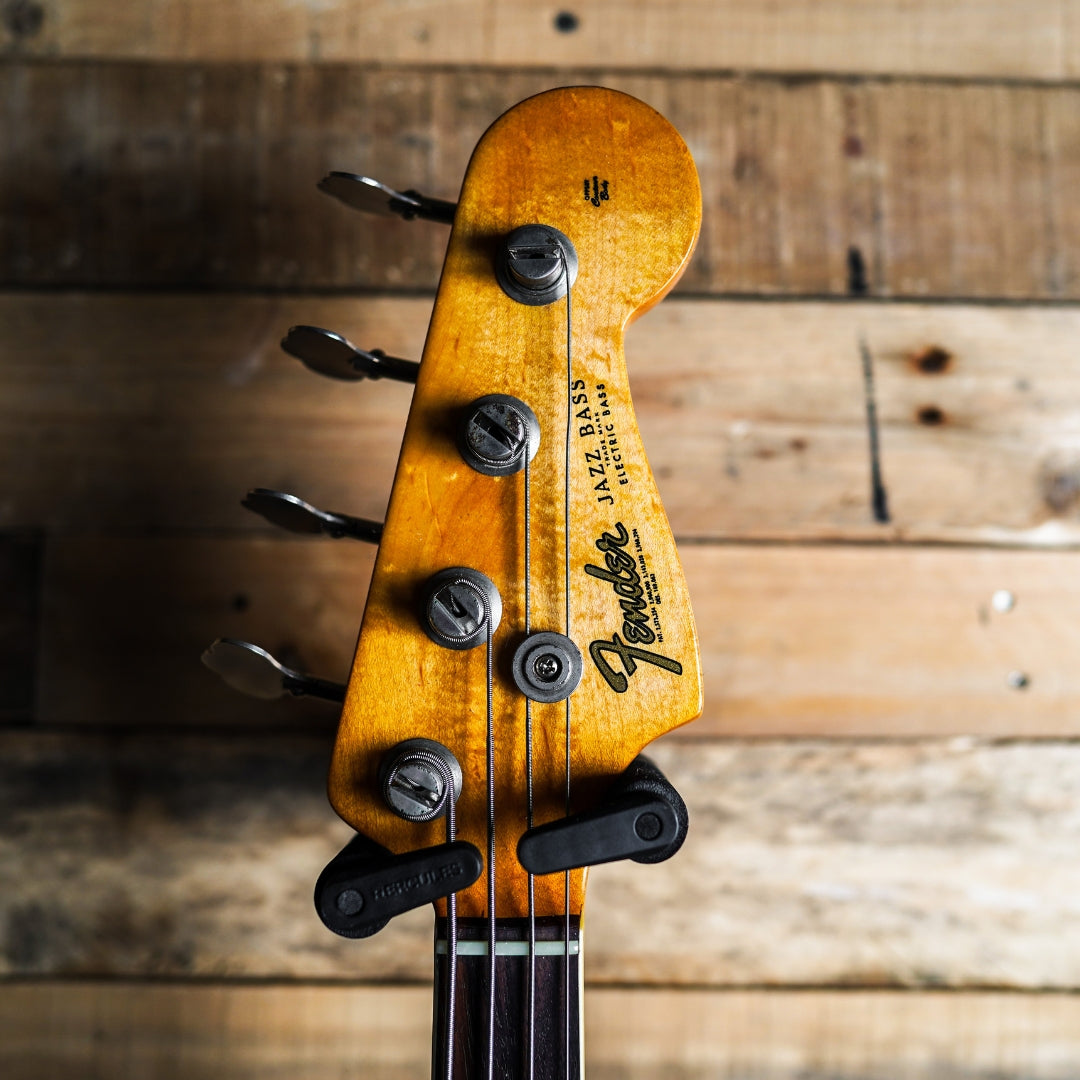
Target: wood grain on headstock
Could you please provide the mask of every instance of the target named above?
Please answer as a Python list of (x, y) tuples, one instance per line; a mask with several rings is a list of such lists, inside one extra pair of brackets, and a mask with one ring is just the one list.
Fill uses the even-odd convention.
[[(531, 629), (564, 630), (564, 470), (566, 411), (566, 300), (531, 308), (507, 298), (494, 279), (493, 262), (498, 243), (516, 226), (550, 224), (571, 238), (581, 265), (572, 293), (574, 408), (570, 451), (571, 636), (584, 654), (585, 674), (571, 701), (573, 802), (583, 808), (655, 737), (697, 716), (702, 706), (698, 646), (682, 570), (636, 426), (623, 355), (623, 328), (670, 290), (690, 259), (700, 224), (700, 189), (691, 156), (677, 132), (653, 109), (624, 94), (597, 88), (571, 88), (542, 93), (509, 111), (489, 129), (475, 150), (465, 179), (406, 431), (337, 740), (329, 783), (331, 802), (346, 822), (397, 852), (442, 841), (443, 823), (420, 826), (396, 818), (383, 804), (376, 781), (379, 760), (405, 738), (429, 737), (449, 746), (464, 767), (464, 789), (458, 805), (458, 835), (486, 851), (486, 649), (453, 652), (432, 643), (421, 628), (423, 584), (438, 569), (471, 566), (493, 579), (502, 596), (503, 618), (494, 636), (497, 914), (507, 918), (526, 914), (526, 877), (514, 852), (525, 825), (525, 701), (510, 679), (507, 665), (524, 629), (523, 473), (495, 479), (466, 466), (455, 445), (456, 419), (467, 404), (487, 393), (511, 394), (525, 401), (540, 419), (541, 443), (531, 469)], [(637, 646), (680, 665), (681, 675), (647, 659), (625, 664), (615, 651), (595, 653), (612, 668), (607, 680), (590, 654), (590, 643), (626, 639), (623, 610), (612, 582), (584, 571), (587, 565), (604, 569), (606, 553), (595, 545), (605, 534), (627, 542), (613, 547), (633, 561), (654, 641)], [(565, 704), (533, 705), (537, 824), (563, 815)], [(541, 916), (563, 911), (562, 875), (536, 879), (536, 913)], [(485, 914), (484, 878), (458, 897), (461, 916)], [(584, 873), (572, 874), (571, 911), (580, 912), (584, 896)]]

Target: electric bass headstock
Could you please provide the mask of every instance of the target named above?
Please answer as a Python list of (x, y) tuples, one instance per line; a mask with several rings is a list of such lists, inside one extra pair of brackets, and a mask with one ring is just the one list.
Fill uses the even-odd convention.
[[(687, 266), (700, 227), (701, 195), (692, 159), (680, 136), (655, 110), (623, 94), (595, 87), (553, 90), (517, 105), (491, 126), (472, 155), (457, 208), (347, 174), (332, 174), (322, 186), (352, 206), (453, 221), (446, 260), (419, 370), (310, 327), (294, 328), (284, 345), (316, 369), (340, 378), (415, 377), (416, 387), (387, 514), (376, 561), (332, 760), (328, 789), (332, 805), (360, 836), (325, 871), (316, 896), (324, 922), (349, 937), (372, 933), (396, 912), (426, 902), (463, 919), (567, 919), (581, 915), (586, 865), (624, 856), (652, 862), (674, 853), (686, 832), (686, 812), (676, 792), (639, 753), (655, 738), (700, 714), (701, 678), (695, 629), (682, 569), (635, 421), (623, 352), (624, 328), (666, 294)], [(281, 493), (256, 491), (248, 504), (290, 528), (352, 536), (370, 523), (320, 511)]]

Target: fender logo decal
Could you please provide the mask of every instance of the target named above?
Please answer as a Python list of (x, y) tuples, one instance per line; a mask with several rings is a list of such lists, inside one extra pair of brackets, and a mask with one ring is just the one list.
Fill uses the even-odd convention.
[[(594, 544), (604, 555), (605, 567), (590, 565), (584, 567), (586, 573), (611, 584), (620, 604), (623, 616), (622, 634), (626, 641), (616, 632), (610, 640), (602, 639), (594, 640), (589, 647), (590, 656), (608, 685), (617, 693), (625, 693), (628, 687), (628, 677), (633, 676), (639, 662), (651, 664), (678, 675), (682, 674), (682, 664), (661, 654), (638, 647), (651, 644), (656, 640), (636, 563), (633, 557), (624, 550), (631, 537), (620, 521), (614, 533), (605, 531)], [(609, 660), (609, 654), (617, 659), (623, 670), (617, 670)]]

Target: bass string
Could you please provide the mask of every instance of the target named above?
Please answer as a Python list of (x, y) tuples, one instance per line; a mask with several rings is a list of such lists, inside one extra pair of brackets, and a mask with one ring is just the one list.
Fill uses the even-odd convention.
[[(534, 1080), (535, 1070), (535, 999), (536, 965), (535, 879), (531, 871), (527, 876), (528, 898), (528, 969), (527, 1008), (528, 1080)], [(525, 427), (524, 506), (524, 567), (525, 573), (524, 596), (524, 630), (526, 639), (531, 632), (531, 532), (530, 460), (531, 451), (527, 421)], [(534, 781), (532, 700), (526, 696), (526, 765), (527, 793), (527, 829), (532, 830), (534, 823)]]
[[(447, 942), (447, 981), (448, 985), (446, 1021), (447, 1031), (446, 1064), (446, 1080), (453, 1080), (454, 1062), (454, 1049), (457, 983), (457, 894), (452, 892), (448, 899)], [(448, 801), (446, 811), (446, 835), (448, 845), (456, 840), (456, 820), (454, 778), (450, 765), (440, 756), (435, 756), (434, 760), (443, 779), (445, 796)]]
[[(566, 282), (566, 412), (564, 475), (564, 580), (565, 602), (565, 636), (571, 640), (571, 601), (570, 536), (571, 476), (570, 472), (572, 420), (572, 319), (570, 274), (565, 254), (560, 246), (560, 251)], [(570, 1003), (570, 871), (564, 871), (564, 985), (563, 989), (564, 1009), (564, 1059), (566, 1080), (571, 1080), (570, 1052), (571, 1030)], [(565, 698), (565, 813), (568, 818), (571, 813), (571, 695)]]
[(488, 873), (487, 877), (488, 895), (488, 943), (489, 975), (488, 1024), (488, 1080), (494, 1080), (496, 973), (497, 948), (495, 899), (496, 879), (495, 848), (495, 760), (493, 694), (493, 633), (491, 609), (486, 597), (483, 598), (486, 629), (487, 748), (488, 828)]

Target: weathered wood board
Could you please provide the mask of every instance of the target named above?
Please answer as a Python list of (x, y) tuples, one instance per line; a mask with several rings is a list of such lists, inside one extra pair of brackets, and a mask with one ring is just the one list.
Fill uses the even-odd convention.
[[(1037, 547), (1076, 545), (1080, 538), (1080, 461), (1075, 418), (1080, 405), (1080, 370), (1074, 362), (1080, 315), (1073, 307), (668, 300), (631, 327), (626, 338), (631, 388), (646, 447), (672, 526), (680, 540), (897, 540)], [(293, 323), (314, 323), (344, 332), (359, 345), (419, 357), (431, 304), (429, 299), (0, 293), (0, 472), (3, 476), (0, 527), (70, 532), (253, 530), (261, 523), (238, 504), (250, 486), (282, 487), (330, 509), (380, 518), (390, 487), (412, 388), (387, 382), (347, 385), (316, 377), (277, 346)], [(874, 520), (862, 346), (871, 359), (888, 522)]]
[[(920, 1080), (929, 1076), (984, 1080), (1021, 1075), (1027, 1080), (1072, 1080), (1080, 1050), (1080, 1001), (1068, 994), (651, 990), (590, 987), (584, 996), (587, 1076), (608, 1080), (709, 1080), (718, 1076), (789, 1080), (793, 1076), (839, 1080)], [(113, 1080), (266, 1080), (352, 1080), (359, 1075), (389, 1080), (429, 1080), (430, 991), (416, 987), (285, 985), (270, 986), (57, 982), (0, 986), (0, 1066), (8, 1080), (51, 1080), (74, 1076), (106, 1076)]]
[[(476, 138), (511, 103), (555, 84), (603, 82), (651, 102), (683, 132), (698, 162), (706, 200), (705, 233), (681, 294), (630, 330), (627, 354), (644, 440), (682, 549), (704, 643), (707, 716), (656, 755), (691, 804), (692, 834), (679, 858), (661, 867), (609, 866), (592, 873), (586, 924), (588, 1075), (594, 1080), (927, 1080), (1074, 1080), (1080, 1058), (1076, 844), (1080, 812), (1080, 752), (1078, 735), (1077, 584), (1080, 496), (1076, 343), (1080, 338), (1080, 0), (776, 0), (591, 0), (547, 6), (512, 0), (115, 0), (5, 0), (0, 22), (0, 647), (0, 1073), (6, 1080), (429, 1077), (430, 914), (418, 911), (364, 944), (332, 938), (311, 911), (313, 877), (349, 835), (323, 795), (335, 709), (312, 701), (256, 702), (231, 694), (197, 664), (200, 649), (221, 632), (257, 639), (291, 664), (336, 679), (347, 671), (373, 557), (366, 547), (274, 537), (237, 502), (255, 484), (290, 489), (332, 510), (382, 515), (411, 390), (400, 385), (345, 387), (319, 381), (276, 348), (290, 323), (320, 323), (401, 356), (418, 356), (447, 239), (443, 228), (353, 217), (313, 187), (324, 170), (343, 167), (453, 199)], [(871, 490), (869, 400), (876, 411), (878, 490)]]
[[(685, 735), (923, 736), (969, 734), (1015, 737), (1076, 736), (1080, 722), (1080, 668), (1076, 663), (1080, 553), (830, 546), (686, 545), (681, 552), (701, 636), (707, 711)], [(320, 702), (281, 701), (267, 704), (231, 692), (197, 663), (201, 651), (218, 635), (256, 641), (291, 666), (342, 682), (346, 679), (372, 566), (372, 549), (354, 543), (241, 537), (176, 539), (75, 537), (50, 541), (45, 554), (36, 716), (42, 724), (180, 727), (334, 727), (337, 710)], [(995, 608), (998, 593), (1008, 595), (1013, 611)]]
[(704, 195), (705, 225), (697, 254), (681, 286), (686, 293), (844, 296), (852, 291), (903, 297), (1074, 299), (1080, 294), (1080, 217), (1072, 197), (1080, 170), (1078, 87), (885, 80), (634, 74), (604, 68), (508, 71), (342, 65), (93, 63), (14, 63), (0, 67), (0, 120), (11, 134), (0, 152), (0, 285), (262, 288), (433, 288), (446, 236), (437, 228), (358, 219), (316, 191), (313, 184), (330, 168), (374, 173), (390, 184), (454, 199), (471, 149), (484, 129), (511, 104), (554, 85), (601, 83), (630, 93), (657, 107), (682, 132), (698, 164)]
[(0, 31), (0, 46), (18, 54), (53, 58), (331, 61), (547, 67), (589, 64), (599, 56), (611, 67), (686, 70), (732, 69), (1027, 78), (1041, 80), (1070, 79), (1080, 73), (1080, 48), (1076, 0), (978, 0), (944, 5), (922, 0), (851, 3), (840, 0), (787, 0), (763, 5), (752, 0), (666, 0), (661, 4), (607, 0), (579, 0), (562, 8), (516, 0), (424, 0), (403, 5), (382, 0), (326, 0), (289, 3), (284, 0), (160, 0), (150, 6), (140, 0), (119, 0), (104, 11), (89, 0), (23, 1), (7, 5)]
[[(593, 869), (586, 912), (586, 977), (594, 983), (669, 986), (823, 985), (1075, 989), (1080, 962), (1080, 936), (1075, 931), (1080, 873), (1074, 854), (1080, 811), (1080, 747), (1071, 743), (989, 744), (967, 739), (833, 744), (813, 741), (668, 741), (654, 748), (658, 764), (681, 790), (691, 810), (691, 834), (677, 859), (653, 867), (623, 862)], [(314, 878), (350, 833), (329, 811), (323, 791), (329, 739), (264, 735), (259, 738), (0, 734), (0, 973), (9, 976), (113, 976), (429, 980), (431, 964), (430, 913), (418, 911), (362, 943), (335, 938), (316, 920), (311, 899)]]

